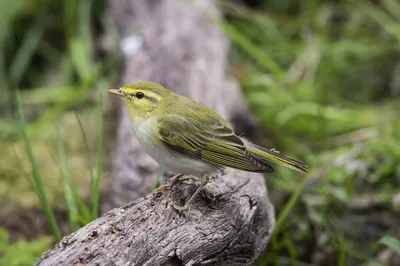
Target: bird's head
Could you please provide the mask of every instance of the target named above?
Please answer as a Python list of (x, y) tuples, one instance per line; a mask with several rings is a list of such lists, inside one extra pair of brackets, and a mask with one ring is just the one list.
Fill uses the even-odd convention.
[(173, 102), (173, 98), (176, 94), (162, 86), (156, 83), (148, 81), (139, 81), (117, 89), (111, 89), (107, 91), (110, 93), (116, 95), (122, 98), (126, 104), (129, 112), (130, 117), (133, 122), (139, 122), (149, 117), (149, 116), (164, 112), (167, 112), (162, 107), (168, 106), (167, 102)]

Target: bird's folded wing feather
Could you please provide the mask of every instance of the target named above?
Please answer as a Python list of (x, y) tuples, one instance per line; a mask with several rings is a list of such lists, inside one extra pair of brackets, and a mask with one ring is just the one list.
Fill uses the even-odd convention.
[(168, 115), (159, 119), (157, 124), (159, 133), (162, 141), (165, 145), (176, 151), (214, 164), (248, 171), (261, 172), (272, 172), (273, 168), (258, 161), (247, 151), (245, 146), (241, 139), (235, 135), (228, 123), (210, 118), (202, 121), (200, 125), (198, 118), (194, 119), (177, 115)]

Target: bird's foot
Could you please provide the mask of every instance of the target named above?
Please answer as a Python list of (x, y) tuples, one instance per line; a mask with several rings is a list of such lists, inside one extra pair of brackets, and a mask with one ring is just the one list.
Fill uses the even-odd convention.
[(202, 180), (201, 184), (189, 199), (185, 204), (184, 206), (181, 206), (177, 204), (170, 199), (169, 200), (170, 205), (176, 210), (179, 211), (187, 212), (187, 213), (199, 216), (199, 215), (192, 213), (188, 211), (188, 207), (202, 190), (207, 183), (209, 182), (210, 178), (210, 176), (206, 173), (205, 172), (202, 176)]
[(180, 182), (180, 178), (184, 175), (182, 174), (177, 174), (170, 178), (170, 181), (169, 179), (168, 184), (158, 186), (155, 190), (155, 192), (162, 192), (167, 190), (171, 190), (175, 184), (179, 183)]
[(162, 185), (158, 186), (154, 191), (157, 193), (160, 192), (164, 192), (164, 191), (172, 189), (172, 186), (170, 185)]
[(174, 176), (169, 180), (168, 184), (162, 185), (161, 185), (155, 189), (155, 192), (162, 192), (167, 190), (171, 190), (176, 184), (181, 183), (189, 184), (193, 184), (198, 180), (194, 177), (188, 177), (182, 178), (183, 174), (178, 174)]
[(176, 211), (179, 213), (185, 212), (186, 213), (190, 215), (197, 216), (195, 217), (200, 218), (201, 215), (193, 212), (189, 211), (188, 206), (189, 208), (188, 204), (186, 204), (183, 206), (182, 206), (170, 199), (169, 198), (168, 202), (171, 207)]

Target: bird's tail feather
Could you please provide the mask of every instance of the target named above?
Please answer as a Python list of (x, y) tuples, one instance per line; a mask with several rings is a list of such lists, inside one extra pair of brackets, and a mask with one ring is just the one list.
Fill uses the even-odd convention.
[(246, 148), (255, 159), (263, 163), (267, 164), (272, 163), (280, 165), (291, 169), (297, 171), (304, 173), (307, 173), (307, 168), (308, 168), (307, 164), (289, 157), (285, 156), (274, 150), (270, 150), (259, 146), (247, 141), (245, 141)]

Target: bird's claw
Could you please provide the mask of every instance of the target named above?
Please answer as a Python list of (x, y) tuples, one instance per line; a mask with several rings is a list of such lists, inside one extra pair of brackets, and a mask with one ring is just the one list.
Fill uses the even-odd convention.
[(173, 186), (171, 185), (161, 185), (154, 190), (156, 193), (159, 192), (163, 192), (167, 190), (171, 190)]
[(184, 184), (193, 184), (197, 181), (196, 178), (192, 177), (188, 177), (182, 178), (181, 176), (183, 175), (177, 175), (173, 177), (172, 177), (168, 184), (162, 185), (161, 185), (155, 189), (155, 192), (163, 192), (167, 190), (171, 190), (175, 185), (179, 183)]
[(191, 212), (188, 210), (188, 206), (187, 205), (181, 206), (172, 200), (170, 199), (168, 199), (168, 202), (171, 207), (176, 211), (180, 213), (183, 212), (184, 212), (197, 217), (198, 218), (200, 218), (200, 215), (193, 212)]

